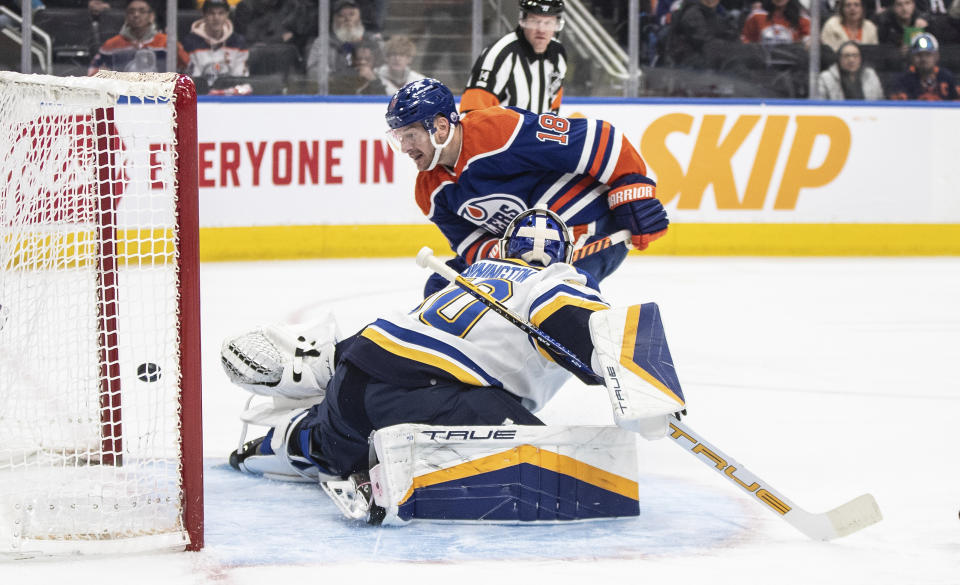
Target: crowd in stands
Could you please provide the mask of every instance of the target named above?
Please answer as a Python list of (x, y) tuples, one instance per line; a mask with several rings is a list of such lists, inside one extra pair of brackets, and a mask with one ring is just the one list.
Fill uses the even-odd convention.
[[(821, 72), (816, 86), (822, 99), (947, 99), (956, 93), (956, 81), (950, 70), (960, 70), (960, 0), (642, 0), (643, 67), (685, 74), (720, 74), (782, 97), (807, 97), (810, 49), (817, 45)], [(392, 33), (386, 26), (386, 0), (332, 0), (326, 63), (318, 32), (318, 0), (177, 0), (182, 23), (178, 37), (177, 68), (194, 78), (201, 93), (250, 93), (314, 92), (322, 67), (326, 70), (330, 94), (391, 95), (402, 85), (425, 76), (412, 69), (419, 48), (408, 36)], [(85, 37), (78, 36), (75, 59), (84, 59), (84, 72), (92, 73), (101, 68), (147, 71), (166, 68), (165, 2), (161, 0), (32, 0), (36, 26), (48, 27), (56, 34), (67, 27), (55, 20), (73, 9), (72, 27), (90, 27)], [(819, 39), (812, 39), (809, 2), (820, 3)], [(626, 1), (593, 3), (594, 12), (600, 13)], [(17, 13), (21, 0), (0, 0)], [(931, 91), (932, 84), (948, 84), (951, 92)], [(78, 20), (76, 10), (87, 16)]]
[[(653, 66), (691, 72), (719, 72), (739, 80), (764, 85), (781, 84), (783, 97), (807, 97), (811, 48), (817, 44), (821, 71), (817, 85), (821, 99), (916, 99), (902, 89), (906, 79), (917, 76), (920, 69), (926, 71), (923, 85), (947, 83), (955, 95), (956, 81), (950, 70), (960, 69), (960, 0), (952, 0), (948, 7), (943, 0), (806, 0), (820, 3), (819, 43), (811, 35), (810, 11), (798, 0), (674, 0), (659, 0), (645, 18), (647, 32), (646, 60)], [(938, 92), (924, 92), (919, 99), (941, 99)], [(932, 62), (928, 70), (918, 66), (918, 61)]]
[[(314, 85), (322, 64), (327, 70), (331, 94), (391, 95), (406, 82), (425, 77), (409, 68), (418, 49), (406, 35), (385, 36), (382, 31), (386, 0), (332, 0), (328, 63), (320, 63), (323, 54), (318, 35), (318, 0), (178, 0), (179, 22), (176, 69), (193, 77), (201, 93), (250, 93), (257, 78), (277, 81), (266, 84), (264, 93), (283, 93), (288, 79), (297, 78), (305, 90), (317, 91)], [(64, 74), (93, 74), (103, 68), (122, 71), (165, 71), (167, 67), (166, 3), (162, 0), (33, 0), (34, 24), (50, 32), (51, 36), (76, 40), (76, 45), (71, 47), (74, 65), (85, 59), (82, 68), (75, 67)], [(1, 0), (14, 14), (20, 14), (20, 0)]]

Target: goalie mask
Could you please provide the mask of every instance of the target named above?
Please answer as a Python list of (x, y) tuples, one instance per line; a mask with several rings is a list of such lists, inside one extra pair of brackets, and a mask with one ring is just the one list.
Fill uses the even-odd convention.
[(499, 243), (499, 257), (504, 258), (517, 258), (531, 264), (536, 263), (547, 266), (555, 262), (570, 262), (573, 248), (572, 234), (563, 221), (557, 214), (546, 209), (535, 208), (522, 212), (511, 221)]

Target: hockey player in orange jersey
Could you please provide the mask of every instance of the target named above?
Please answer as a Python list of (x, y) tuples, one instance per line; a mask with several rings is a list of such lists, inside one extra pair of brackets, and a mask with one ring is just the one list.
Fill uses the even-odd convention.
[[(459, 271), (480, 259), (494, 255), (497, 241), (509, 221), (523, 210), (540, 206), (557, 213), (572, 229), (580, 247), (588, 246), (622, 230), (630, 230), (629, 244), (641, 250), (665, 234), (669, 221), (640, 155), (622, 133), (606, 121), (562, 118), (551, 114), (537, 114), (516, 108), (494, 107), (458, 115), (451, 90), (435, 79), (425, 79), (405, 85), (391, 100), (386, 116), (393, 144), (417, 165), (416, 200), (422, 211), (443, 233), (457, 257), (449, 264)], [(629, 252), (626, 241), (580, 257), (574, 263), (599, 281), (614, 271)], [(427, 282), (426, 295), (444, 286), (438, 276)]]

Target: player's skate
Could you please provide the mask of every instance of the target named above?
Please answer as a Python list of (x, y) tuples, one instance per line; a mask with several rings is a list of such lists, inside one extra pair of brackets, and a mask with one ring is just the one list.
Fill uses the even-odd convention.
[(335, 346), (340, 337), (336, 322), (332, 315), (328, 314), (321, 320), (297, 332), (290, 326), (273, 325), (259, 328), (224, 340), (221, 351), (221, 364), (231, 381), (254, 394), (271, 397), (289, 406), (306, 406), (320, 401), (333, 374), (335, 365)]
[(365, 521), (370, 524), (375, 525), (381, 524), (385, 515), (385, 509), (373, 502), (373, 492), (369, 473), (364, 471), (351, 475), (345, 480), (330, 480), (321, 482), (321, 486), (342, 513), (348, 518)]

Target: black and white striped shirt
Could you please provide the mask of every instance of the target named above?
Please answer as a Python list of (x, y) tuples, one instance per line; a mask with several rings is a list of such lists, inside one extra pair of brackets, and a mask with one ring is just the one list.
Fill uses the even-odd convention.
[(481, 54), (474, 65), (461, 101), (461, 111), (465, 112), (494, 105), (515, 106), (538, 113), (557, 113), (562, 99), (562, 85), (567, 66), (565, 49), (557, 40), (551, 40), (544, 53), (537, 55), (525, 37), (521, 28), (516, 29), (485, 49)]

